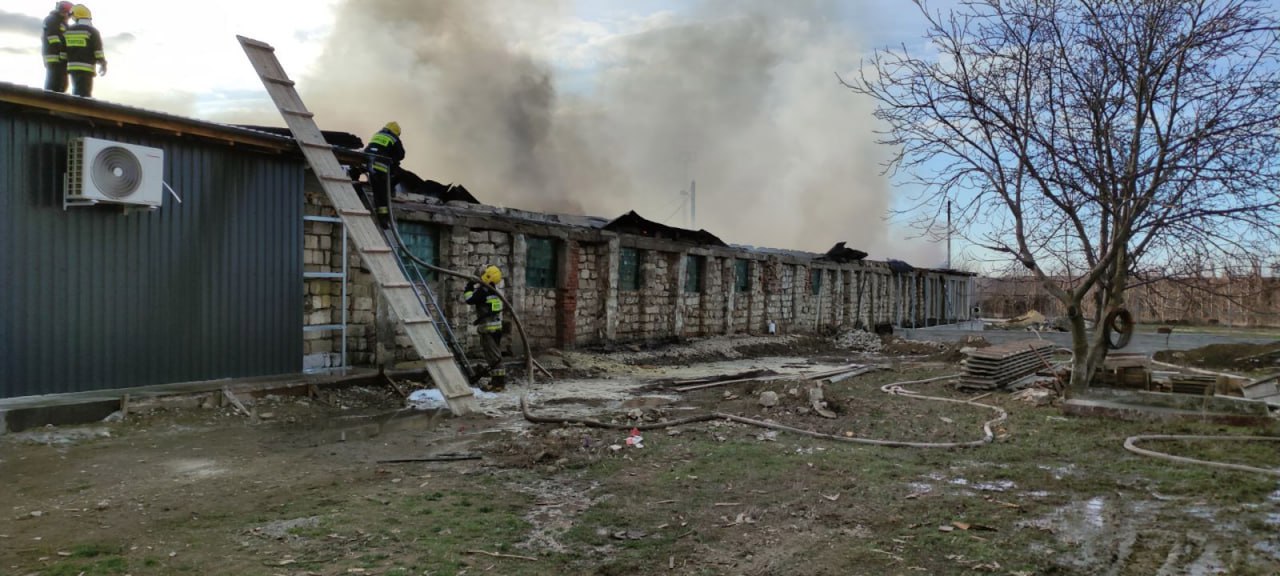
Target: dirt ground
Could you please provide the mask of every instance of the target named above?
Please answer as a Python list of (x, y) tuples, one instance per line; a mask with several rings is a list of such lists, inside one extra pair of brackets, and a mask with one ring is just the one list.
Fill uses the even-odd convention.
[[(628, 427), (719, 411), (842, 436), (937, 442), (978, 440), (991, 409), (884, 394), (883, 384), (954, 373), (955, 363), (936, 361), (958, 347), (895, 344), (901, 355), (873, 355), (801, 339), (747, 339), (595, 353), (566, 353), (545, 359), (563, 376), (482, 400), (486, 415), (464, 418), (401, 410), (403, 400), (389, 387), (324, 391), (319, 398), (260, 397), (253, 422), (229, 408), (156, 409), (121, 422), (52, 429), (0, 437), (0, 575), (221, 574), (251, 575), (602, 574), (1005, 574), (1280, 574), (1280, 483), (1276, 477), (1177, 464), (1133, 455), (1121, 448), (1124, 437), (1140, 433), (1230, 434), (1256, 431), (1183, 424), (1152, 424), (1064, 418), (1054, 406), (1034, 407), (998, 393), (979, 400), (1009, 411), (991, 444), (969, 449), (909, 449), (846, 444), (718, 420), (642, 433), (642, 447), (627, 446), (628, 431), (527, 423), (518, 413), (518, 395), (527, 392), (537, 414), (596, 418)], [(1148, 444), (1176, 454), (1280, 468), (1275, 442)], [(856, 363), (885, 369), (828, 385), (824, 392), (834, 419), (813, 412), (806, 391), (815, 384), (801, 375)], [(664, 382), (752, 369), (798, 375), (678, 393)], [(970, 398), (941, 382), (907, 386), (919, 392), (951, 398)], [(452, 455), (479, 459), (397, 463), (390, 460)], [(762, 407), (761, 397), (777, 395), (777, 405)]]

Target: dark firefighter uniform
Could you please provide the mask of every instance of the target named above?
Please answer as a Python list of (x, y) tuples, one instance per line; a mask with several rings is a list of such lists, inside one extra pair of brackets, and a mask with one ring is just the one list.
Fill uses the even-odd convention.
[(59, 2), (43, 21), (43, 32), (42, 53), (46, 70), (45, 90), (63, 93), (67, 90), (67, 55), (65, 50), (64, 35), (66, 28), (66, 23), (71, 11), (72, 4), (68, 2)]
[(482, 351), (487, 365), (487, 373), (490, 377), (489, 389), (501, 389), (505, 387), (506, 374), (502, 364), (501, 338), (503, 333), (503, 302), (497, 293), (495, 287), (501, 280), (500, 270), (493, 266), (488, 266), (481, 275), (481, 284), (470, 282), (466, 285), (463, 296), (466, 303), (475, 307), (476, 317), (474, 324), (480, 337)]
[(73, 8), (72, 15), (76, 19), (76, 23), (68, 27), (64, 34), (67, 58), (67, 71), (70, 76), (73, 95), (91, 98), (94, 80), (98, 70), (105, 74), (107, 65), (103, 49), (102, 39), (98, 30), (92, 25), (90, 12), (82, 5), (78, 5)]
[(389, 204), (391, 194), (396, 184), (396, 174), (399, 168), (399, 162), (404, 159), (405, 151), (400, 138), (400, 127), (397, 122), (390, 122), (372, 137), (364, 150), (369, 159), (369, 184), (377, 218), (383, 228), (389, 228), (390, 222)]

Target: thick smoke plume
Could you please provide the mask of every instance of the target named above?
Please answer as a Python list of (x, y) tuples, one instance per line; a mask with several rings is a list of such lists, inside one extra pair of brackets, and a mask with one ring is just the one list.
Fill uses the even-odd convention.
[(840, 87), (834, 74), (856, 67), (861, 48), (853, 37), (826, 21), (836, 5), (823, 1), (707, 0), (679, 15), (666, 14), (633, 24), (630, 32), (610, 37), (592, 48), (594, 81), (586, 87), (565, 83), (564, 67), (553, 68), (556, 45), (574, 25), (569, 3), (486, 0), (349, 0), (341, 5), (318, 72), (301, 83), (304, 98), (326, 128), (351, 131), (366, 137), (387, 120), (397, 119), (404, 128), (408, 168), (440, 182), (463, 182), (485, 202), (532, 210), (614, 216), (632, 208), (652, 219), (687, 225), (679, 192), (697, 179), (697, 225), (735, 243), (817, 250), (843, 239), (880, 257), (907, 257), (927, 266), (940, 260), (931, 247), (914, 259), (890, 238), (884, 219), (892, 198), (879, 168), (883, 153), (874, 147), (869, 104)]

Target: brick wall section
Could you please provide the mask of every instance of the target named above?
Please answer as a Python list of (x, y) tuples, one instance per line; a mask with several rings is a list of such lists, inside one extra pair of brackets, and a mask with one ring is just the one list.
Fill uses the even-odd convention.
[[(483, 264), (497, 264), (505, 274), (502, 288), (520, 314), (534, 348), (586, 346), (607, 341), (655, 340), (672, 336), (699, 337), (730, 333), (761, 334), (772, 320), (779, 333), (803, 333), (843, 325), (925, 320), (942, 312), (941, 294), (956, 300), (952, 309), (963, 313), (962, 289), (970, 280), (927, 271), (895, 276), (884, 262), (869, 261), (841, 264), (734, 248), (708, 248), (550, 223), (530, 227), (527, 222), (441, 210), (403, 213), (403, 217), (437, 227), (441, 265), (472, 274)], [(373, 281), (352, 245), (349, 251), (348, 362), (355, 365), (415, 366), (418, 362), (403, 329), (381, 304)], [(309, 221), (304, 225), (304, 262), (307, 271), (336, 272), (341, 271), (341, 226)], [(472, 327), (473, 311), (460, 300), (464, 280), (441, 276), (430, 283), (463, 345), (478, 355), (478, 338)], [(524, 285), (528, 238), (535, 235), (557, 239), (559, 275), (556, 288), (530, 288)], [(341, 282), (334, 280), (304, 281), (306, 323), (329, 324), (341, 321)], [(341, 343), (337, 332), (304, 332), (304, 349), (309, 367), (338, 366)], [(640, 290), (624, 291), (618, 288), (618, 252), (623, 245), (637, 248), (642, 255)], [(685, 271), (690, 258), (703, 258), (702, 281), (699, 291), (685, 292)], [(735, 261), (740, 258), (750, 260), (750, 290), (735, 294)], [(321, 194), (307, 194), (306, 214), (333, 215)], [(812, 295), (812, 270), (822, 270), (821, 293)], [(507, 341), (511, 350), (520, 346), (513, 331)], [(499, 213), (499, 209), (484, 207), (471, 210)]]
[(584, 264), (581, 248), (576, 241), (566, 241), (561, 270), (561, 288), (558, 292), (558, 300), (555, 314), (557, 325), (555, 345), (562, 348), (572, 347), (577, 341), (578, 300), (581, 280), (580, 275), (580, 266)]

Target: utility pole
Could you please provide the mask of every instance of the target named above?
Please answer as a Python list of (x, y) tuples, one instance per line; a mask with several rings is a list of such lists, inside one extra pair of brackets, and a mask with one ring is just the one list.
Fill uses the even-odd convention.
[(691, 229), (696, 229), (696, 180), (691, 180), (689, 206), (689, 225)]
[(951, 242), (952, 238), (952, 225), (951, 214), (952, 204), (951, 200), (948, 200), (947, 205), (947, 248), (946, 267), (948, 270), (952, 269), (952, 246)]

